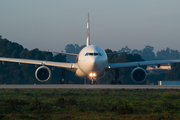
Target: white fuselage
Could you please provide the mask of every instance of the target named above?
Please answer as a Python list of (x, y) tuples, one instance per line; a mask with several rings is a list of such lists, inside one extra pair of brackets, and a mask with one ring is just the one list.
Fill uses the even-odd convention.
[(103, 49), (98, 46), (94, 45), (91, 45), (87, 46), (81, 50), (77, 58), (78, 69), (76, 71), (76, 75), (80, 77), (88, 77), (92, 78), (103, 77), (105, 74), (105, 69), (107, 65), (107, 55)]

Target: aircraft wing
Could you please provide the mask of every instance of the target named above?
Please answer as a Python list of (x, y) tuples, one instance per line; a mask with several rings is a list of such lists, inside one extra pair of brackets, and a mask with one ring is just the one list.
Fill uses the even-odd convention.
[(153, 61), (145, 61), (133, 62), (119, 63), (108, 63), (107, 65), (107, 69), (115, 68), (128, 67), (138, 66), (151, 65), (165, 64), (170, 63), (180, 63), (180, 60), (155, 60)]
[(38, 60), (24, 59), (14, 58), (10, 58), (0, 57), (0, 61), (7, 62), (11, 62), (22, 63), (31, 64), (40, 65), (44, 65), (56, 67), (65, 68), (70, 69), (74, 69), (78, 68), (77, 64), (75, 63), (68, 63), (58, 62), (48, 61)]

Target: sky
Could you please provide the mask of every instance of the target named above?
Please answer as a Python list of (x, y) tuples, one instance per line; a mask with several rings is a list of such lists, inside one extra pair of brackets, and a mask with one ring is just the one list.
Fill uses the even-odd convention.
[(97, 45), (107, 50), (107, 48), (118, 51), (123, 47), (127, 46), (132, 49), (136, 49), (141, 50), (147, 45), (153, 46), (156, 52), (157, 51), (168, 48), (178, 50), (180, 49), (180, 0), (0, 0), (0, 35), (5, 38), (13, 42), (17, 42), (30, 50), (37, 48), (43, 50), (64, 51), (66, 44), (77, 44), (82, 45), (86, 44), (86, 30), (87, 12), (89, 12), (90, 18), (90, 36), (91, 44)]

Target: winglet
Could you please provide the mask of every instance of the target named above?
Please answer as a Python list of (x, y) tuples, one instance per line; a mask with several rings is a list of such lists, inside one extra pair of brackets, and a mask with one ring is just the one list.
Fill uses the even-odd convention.
[(90, 44), (90, 35), (89, 22), (89, 13), (87, 13), (87, 37), (86, 46), (89, 46)]

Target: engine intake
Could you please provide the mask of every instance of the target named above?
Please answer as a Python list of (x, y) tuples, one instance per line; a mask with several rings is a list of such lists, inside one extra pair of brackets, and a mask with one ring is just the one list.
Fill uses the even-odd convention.
[(134, 69), (133, 70), (131, 73), (131, 77), (133, 81), (137, 83), (140, 83), (144, 82), (147, 76), (147, 75), (146, 71), (142, 68), (141, 67), (137, 67)]
[(41, 82), (45, 82), (50, 79), (51, 75), (51, 71), (48, 67), (44, 66), (39, 66), (41, 67), (38, 67), (35, 73), (35, 76), (37, 80)]

